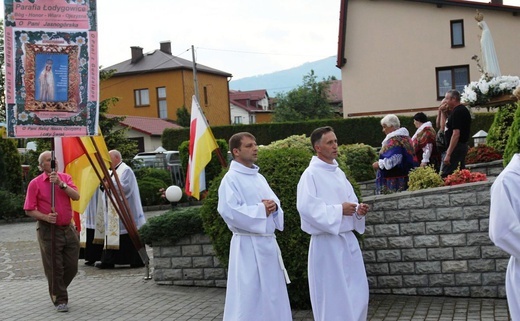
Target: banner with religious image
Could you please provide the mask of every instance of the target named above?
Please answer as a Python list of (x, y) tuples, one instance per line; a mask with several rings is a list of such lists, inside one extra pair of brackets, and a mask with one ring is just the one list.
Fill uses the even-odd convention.
[(96, 9), (96, 0), (4, 0), (5, 63), (6, 71), (5, 88), (7, 137), (19, 138), (66, 136), (92, 136), (97, 134), (98, 126), (99, 102), (98, 83), (99, 79), (98, 62)]

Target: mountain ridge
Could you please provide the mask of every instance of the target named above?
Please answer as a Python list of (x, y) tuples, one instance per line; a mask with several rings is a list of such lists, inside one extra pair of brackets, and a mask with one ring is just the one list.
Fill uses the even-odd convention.
[(326, 58), (312, 62), (308, 62), (296, 67), (271, 73), (247, 77), (230, 81), (230, 89), (243, 91), (265, 89), (269, 94), (273, 98), (276, 94), (290, 91), (303, 84), (303, 77), (309, 74), (312, 69), (318, 81), (328, 78), (329, 76), (333, 76), (337, 79), (341, 79), (341, 70), (336, 67), (336, 56), (331, 56)]

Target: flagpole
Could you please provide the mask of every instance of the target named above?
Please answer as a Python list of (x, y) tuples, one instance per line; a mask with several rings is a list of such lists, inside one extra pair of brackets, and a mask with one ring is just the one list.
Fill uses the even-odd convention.
[[(56, 261), (56, 253), (55, 226), (56, 222), (51, 224), (50, 228), (51, 232), (51, 271), (52, 269), (51, 278), (51, 292), (53, 303), (56, 297), (55, 293), (56, 293), (55, 289)], [(55, 138), (51, 138), (51, 172), (56, 171), (55, 148)], [(54, 213), (56, 212), (55, 207), (55, 183), (51, 181), (51, 212)]]
[(199, 92), (198, 88), (197, 71), (195, 56), (195, 52), (193, 44), (191, 47), (192, 52), (193, 68), (194, 87), (195, 96), (197, 100), (197, 103), (199, 100)]

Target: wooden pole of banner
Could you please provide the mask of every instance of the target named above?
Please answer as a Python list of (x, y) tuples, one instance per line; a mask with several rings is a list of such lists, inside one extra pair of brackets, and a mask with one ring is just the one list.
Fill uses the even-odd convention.
[(117, 172), (113, 166), (115, 164), (111, 164), (112, 174), (116, 183), (111, 179), (111, 175), (108, 171), (103, 160), (98, 146), (93, 138), (91, 136), (91, 141), (96, 151), (95, 156), (96, 156), (96, 160), (104, 174), (105, 180), (103, 180), (103, 185), (105, 188), (106, 194), (112, 203), (123, 223), (134, 246), (137, 250), (146, 267), (146, 274), (145, 279), (147, 280), (151, 279), (149, 271), (149, 258), (144, 245), (141, 240), (129, 206), (127, 200), (122, 191), (123, 190)]
[[(55, 303), (56, 295), (55, 286), (56, 270), (57, 266), (56, 261), (56, 242), (55, 237), (56, 233), (55, 230), (55, 226), (56, 222), (51, 224), (50, 228), (51, 234), (51, 296), (53, 303)], [(54, 138), (51, 138), (51, 172), (56, 172), (55, 145)], [(56, 213), (55, 206), (55, 183), (51, 181), (51, 213)]]

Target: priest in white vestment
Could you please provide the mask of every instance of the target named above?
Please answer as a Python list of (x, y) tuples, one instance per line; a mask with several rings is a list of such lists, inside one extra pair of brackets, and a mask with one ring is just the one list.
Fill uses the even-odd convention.
[(507, 269), (506, 276), (506, 291), (509, 310), (513, 321), (520, 321), (520, 154), (515, 154), (509, 163), (496, 179), (491, 188), (491, 196), (489, 226), (489, 235), (494, 244), (511, 255)]
[[(130, 265), (131, 268), (138, 268), (146, 266), (134, 245), (123, 222), (119, 219), (112, 203), (108, 197), (104, 195), (102, 200), (104, 204), (105, 220), (105, 250), (102, 257), (101, 262), (94, 265), (101, 269), (112, 269), (117, 265)], [(139, 230), (146, 222), (146, 220), (142, 206), (137, 180), (133, 171), (129, 166), (122, 161), (122, 157), (120, 152), (116, 150), (109, 151), (112, 165), (116, 171), (122, 189), (120, 192), (126, 200), (135, 225)], [(115, 176), (110, 178), (116, 183)]]
[(311, 143), (318, 156), (313, 157), (308, 168), (303, 173), (297, 186), (297, 208), (301, 217), (301, 227), (303, 231), (311, 235), (308, 258), (308, 278), (314, 321), (367, 321), (369, 295), (369, 288), (362, 255), (358, 241), (353, 231), (363, 233), (365, 228), (365, 216), (368, 210), (368, 205), (359, 203), (352, 186), (336, 161), (338, 144), (336, 136), (332, 128), (327, 126), (316, 129), (311, 135)]
[(219, 189), (218, 211), (233, 233), (230, 248), (226, 297), (223, 321), (288, 321), (293, 320), (286, 286), (289, 282), (274, 233), (276, 228), (282, 232), (284, 224), (283, 213), (279, 200), (269, 186), (265, 178), (258, 172), (260, 168), (253, 163), (257, 160), (258, 149), (254, 136), (249, 133), (236, 133), (230, 138), (229, 147), (233, 158), (228, 171), (222, 180)]

